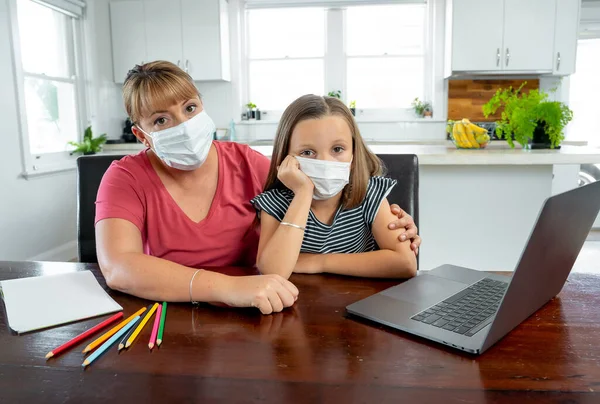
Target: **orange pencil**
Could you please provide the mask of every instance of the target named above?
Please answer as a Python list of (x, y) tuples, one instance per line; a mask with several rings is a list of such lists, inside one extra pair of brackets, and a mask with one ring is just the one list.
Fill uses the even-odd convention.
[(116, 333), (122, 328), (128, 324), (131, 320), (137, 316), (139, 316), (146, 310), (145, 306), (123, 321), (106, 333), (88, 345), (83, 351), (84, 354), (96, 348), (97, 347)]
[(158, 307), (156, 313), (155, 320), (151, 335), (148, 346), (151, 351), (155, 345), (156, 341), (157, 334), (161, 317), (162, 305), (158, 305)]
[(59, 354), (72, 346), (83, 340), (89, 336), (94, 334), (103, 328), (107, 326), (117, 320), (123, 317), (123, 313), (119, 312), (111, 317), (75, 337), (64, 344), (56, 348), (51, 351), (46, 355), (46, 359), (48, 359)]

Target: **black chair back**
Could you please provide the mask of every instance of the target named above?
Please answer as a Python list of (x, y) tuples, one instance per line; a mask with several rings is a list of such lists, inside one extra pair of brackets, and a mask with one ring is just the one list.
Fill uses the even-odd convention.
[(417, 156), (412, 154), (379, 154), (378, 156), (383, 162), (387, 170), (387, 176), (398, 181), (398, 183), (392, 190), (388, 196), (388, 200), (390, 204), (396, 203), (404, 210), (413, 217), (416, 225), (418, 226), (419, 221), (419, 168)]
[(105, 172), (113, 161), (121, 159), (124, 155), (94, 155), (92, 156), (82, 156), (77, 159), (77, 192), (78, 196), (77, 213), (78, 245), (78, 254), (79, 262), (93, 263), (97, 263), (94, 220), (95, 222), (95, 203), (99, 186)]

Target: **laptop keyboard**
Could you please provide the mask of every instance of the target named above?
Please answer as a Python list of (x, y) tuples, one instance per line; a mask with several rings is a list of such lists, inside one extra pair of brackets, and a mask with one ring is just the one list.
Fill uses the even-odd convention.
[(491, 322), (507, 287), (508, 283), (487, 278), (484, 278), (460, 292), (410, 318), (439, 328), (468, 336), (472, 336)]

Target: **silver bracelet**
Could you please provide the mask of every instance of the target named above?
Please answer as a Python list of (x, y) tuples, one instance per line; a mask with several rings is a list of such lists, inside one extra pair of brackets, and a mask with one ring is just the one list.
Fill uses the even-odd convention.
[(190, 281), (189, 289), (190, 301), (193, 304), (197, 304), (198, 302), (193, 301), (192, 293), (192, 289), (193, 283), (195, 277), (200, 271), (201, 270), (196, 270), (192, 277)]
[(283, 221), (279, 224), (291, 227), (305, 231), (305, 227), (294, 224), (293, 223), (285, 222), (283, 222)]

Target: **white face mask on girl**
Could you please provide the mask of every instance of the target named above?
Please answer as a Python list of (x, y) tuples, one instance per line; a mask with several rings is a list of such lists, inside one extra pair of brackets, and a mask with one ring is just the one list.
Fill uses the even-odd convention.
[(313, 199), (318, 200), (325, 200), (337, 195), (342, 191), (349, 181), (351, 162), (342, 162), (321, 160), (305, 158), (296, 156), (300, 166), (301, 171), (305, 173), (310, 178), (314, 185)]
[(176, 126), (156, 132), (147, 133), (142, 130), (152, 141), (156, 155), (169, 166), (176, 169), (190, 171), (200, 167), (206, 160), (208, 156), (216, 128), (214, 123), (204, 110), (186, 121)]

